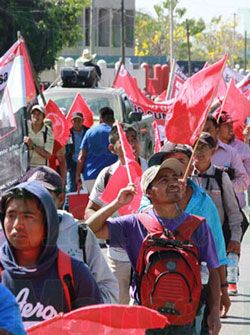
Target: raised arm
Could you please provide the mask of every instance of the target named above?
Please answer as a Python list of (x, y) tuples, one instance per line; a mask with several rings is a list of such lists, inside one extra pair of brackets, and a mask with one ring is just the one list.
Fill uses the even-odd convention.
[(85, 223), (87, 223), (91, 229), (95, 234), (98, 238), (107, 239), (109, 238), (108, 227), (106, 221), (109, 217), (111, 217), (113, 213), (123, 206), (126, 205), (131, 202), (133, 198), (136, 193), (135, 185), (134, 184), (130, 184), (125, 188), (121, 189), (116, 199), (106, 206), (100, 209), (88, 218)]

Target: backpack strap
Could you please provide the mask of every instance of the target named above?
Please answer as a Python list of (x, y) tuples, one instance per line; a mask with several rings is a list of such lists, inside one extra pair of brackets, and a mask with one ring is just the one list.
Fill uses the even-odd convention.
[(137, 214), (139, 220), (149, 233), (154, 234), (152, 233), (157, 233), (165, 231), (163, 227), (155, 217), (153, 217), (147, 213), (146, 212), (142, 212), (142, 213)]
[(69, 311), (71, 311), (73, 307), (73, 302), (75, 301), (74, 282), (73, 274), (72, 269), (72, 263), (71, 258), (70, 256), (59, 249), (58, 250), (58, 255), (57, 260), (58, 272), (61, 283), (63, 288)]
[[(48, 128), (45, 124), (45, 131), (43, 132), (43, 136), (44, 144), (45, 144), (47, 140)], [(45, 164), (46, 166), (48, 162), (47, 163), (47, 158)]]
[(179, 235), (181, 239), (182, 240), (187, 241), (191, 241), (191, 239), (192, 235), (197, 228), (203, 223), (205, 219), (202, 217), (201, 217), (194, 215), (189, 215), (179, 227), (174, 231), (174, 234), (179, 240), (178, 235)]
[(47, 140), (48, 128), (45, 124), (45, 131), (43, 132), (43, 136), (44, 144), (45, 144)]
[(87, 224), (83, 223), (78, 225), (79, 244), (79, 248), (82, 250), (83, 254), (83, 259), (86, 264), (86, 252), (85, 248), (87, 233), (88, 233), (88, 229)]
[(106, 171), (104, 177), (104, 187), (105, 189), (107, 185), (111, 176), (111, 167), (109, 167)]

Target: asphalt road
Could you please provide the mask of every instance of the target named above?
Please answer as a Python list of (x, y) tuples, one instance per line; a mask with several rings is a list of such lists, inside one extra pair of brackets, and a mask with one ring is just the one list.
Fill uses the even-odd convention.
[(220, 333), (222, 335), (232, 335), (230, 334), (239, 335), (250, 335), (250, 230), (249, 228), (246, 234), (242, 243), (242, 249), (240, 261), (239, 265), (240, 267), (240, 276), (238, 286), (238, 290), (239, 292), (237, 296), (231, 298), (232, 304), (228, 314), (227, 318), (221, 320), (222, 322), (222, 329)]

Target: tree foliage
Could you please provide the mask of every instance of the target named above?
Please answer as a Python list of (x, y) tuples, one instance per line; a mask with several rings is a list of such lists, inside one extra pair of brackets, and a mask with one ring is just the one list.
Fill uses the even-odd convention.
[(17, 40), (17, 31), (20, 31), (26, 42), (36, 71), (39, 72), (45, 69), (53, 66), (58, 53), (65, 46), (74, 46), (82, 37), (81, 27), (78, 22), (80, 14), (82, 13), (84, 7), (88, 4), (89, 0), (6, 0), (0, 7), (0, 13), (1, 17), (0, 24), (0, 56)]
[[(225, 52), (229, 54), (229, 62), (232, 64), (239, 61), (243, 54), (243, 36), (237, 32), (235, 22), (231, 21), (223, 22), (221, 17), (213, 18), (210, 23), (206, 25), (203, 19), (185, 19), (186, 9), (179, 7), (179, 0), (172, 0), (174, 24), (174, 58), (178, 60), (188, 60), (187, 45), (187, 23), (188, 23), (190, 35), (191, 57), (192, 60), (217, 60), (222, 57)], [(152, 17), (141, 12), (136, 14), (135, 36), (136, 44), (135, 53), (140, 56), (147, 55), (169, 55), (169, 46), (170, 38), (169, 34), (170, 26), (170, 21), (169, 10), (170, 0), (166, 0), (161, 4), (154, 7), (156, 17)]]

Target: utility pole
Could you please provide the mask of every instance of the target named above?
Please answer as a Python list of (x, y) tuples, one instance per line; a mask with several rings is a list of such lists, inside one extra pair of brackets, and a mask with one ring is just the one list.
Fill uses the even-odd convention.
[(125, 21), (124, 4), (124, 0), (121, 0), (121, 63), (124, 64), (125, 64)]
[(174, 55), (173, 54), (173, 42), (174, 44), (173, 33), (174, 30), (173, 25), (173, 5), (172, 0), (170, 0), (169, 14), (170, 24), (170, 67), (172, 66), (173, 62)]
[(187, 41), (187, 45), (188, 61), (188, 72), (190, 78), (191, 76), (192, 71), (191, 68), (191, 56), (190, 39), (189, 22), (187, 18), (186, 20), (186, 31)]
[(247, 30), (245, 30), (244, 35), (244, 71), (246, 71), (247, 67)]
[(93, 0), (91, 1), (90, 14), (90, 52), (93, 54), (95, 50), (95, 18), (95, 1)]
[(232, 56), (233, 68), (235, 64), (234, 63), (234, 58), (236, 50), (236, 13), (234, 13), (233, 16), (233, 48), (232, 52), (233, 50), (232, 54), (233, 58)]

